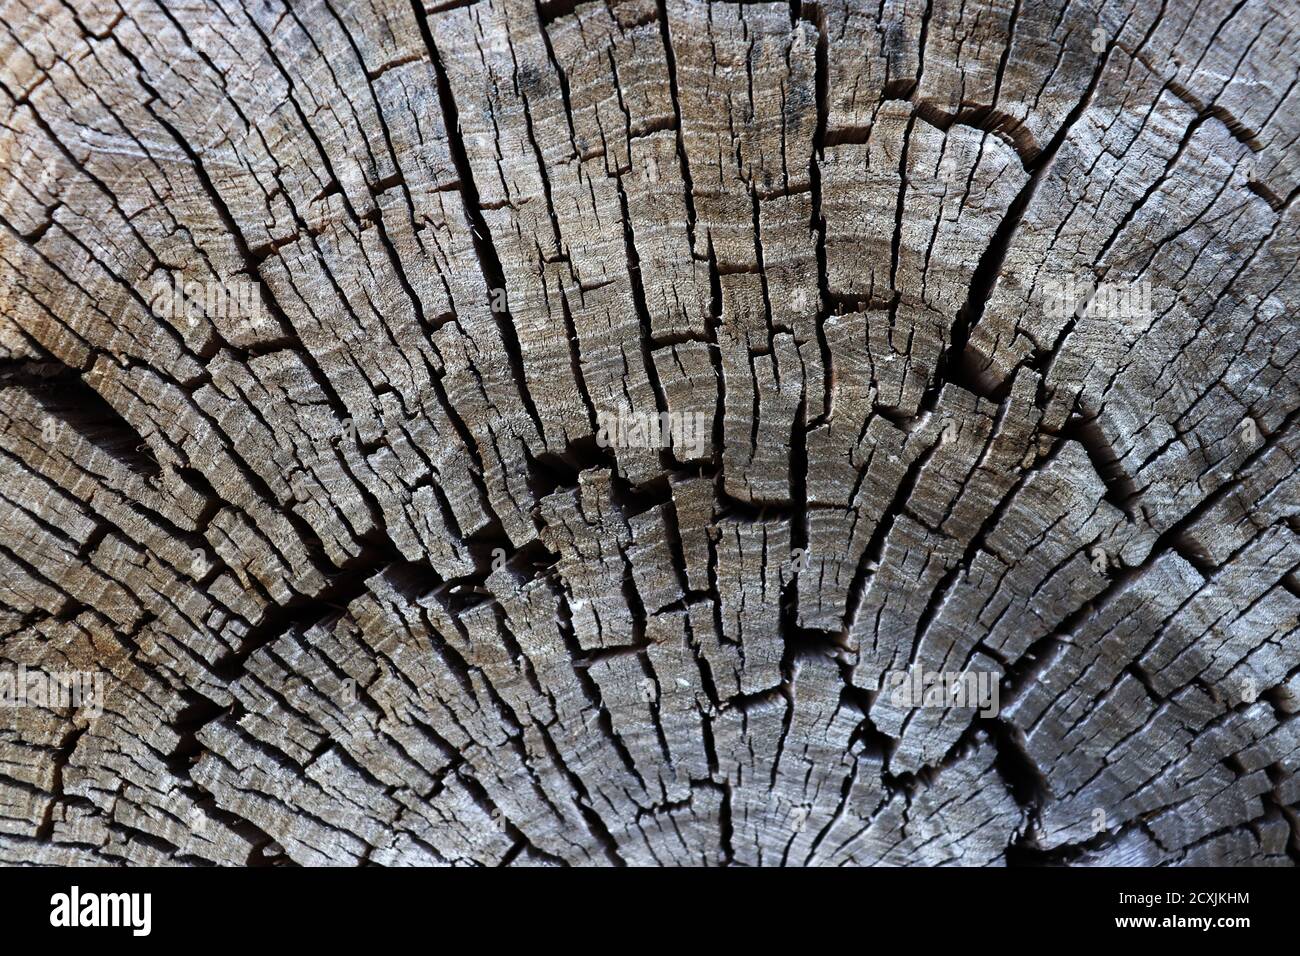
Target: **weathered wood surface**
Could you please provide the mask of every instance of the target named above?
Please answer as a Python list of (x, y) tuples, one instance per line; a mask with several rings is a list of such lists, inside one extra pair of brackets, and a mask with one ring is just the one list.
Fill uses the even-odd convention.
[[(1300, 856), (1300, 477), (1300, 281), (1300, 12), (1291, 0), (832, 0), (768, 3), (300, 0), (1, 0), (0, 12), (0, 636), (3, 669), (102, 675), (103, 709), (29, 705), (0, 712), (0, 861), (29, 863), (416, 864), (1286, 864)], [(997, 709), (898, 698), (889, 679), (912, 669), (995, 680)]]

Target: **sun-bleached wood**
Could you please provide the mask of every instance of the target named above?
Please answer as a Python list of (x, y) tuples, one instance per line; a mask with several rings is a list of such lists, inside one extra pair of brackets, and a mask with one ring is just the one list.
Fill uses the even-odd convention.
[[(3, 668), (102, 674), (104, 711), (38, 706), (0, 711), (0, 862), (41, 864), (473, 865), (1288, 864), (1300, 858), (1300, 322), (1300, 14), (1271, 0), (974, 0), (795, 0), (791, 3), (346, 0), (120, 0), (0, 0), (0, 658)], [(900, 702), (889, 679), (912, 670), (992, 679), (997, 709)], [(1136, 290), (1138, 308), (1105, 308), (1103, 288)]]

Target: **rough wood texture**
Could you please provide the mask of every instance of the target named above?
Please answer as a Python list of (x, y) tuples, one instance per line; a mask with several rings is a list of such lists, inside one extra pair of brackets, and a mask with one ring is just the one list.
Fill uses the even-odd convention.
[(87, 672), (104, 680), (102, 708), (36, 702), (0, 712), (0, 861), (36, 863), (407, 864), (1286, 864), (1300, 857), (1300, 336), (1300, 84), (1300, 11), (1288, 0), (822, 0), (780, 3), (331, 0), (0, 0), (0, 653), (4, 672)]

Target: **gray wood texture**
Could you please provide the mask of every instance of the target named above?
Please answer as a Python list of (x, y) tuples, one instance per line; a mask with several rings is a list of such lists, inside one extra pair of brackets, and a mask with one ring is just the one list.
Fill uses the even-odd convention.
[[(822, 0), (785, 3), (334, 0), (0, 0), (0, 670), (16, 688), (0, 712), (0, 862), (41, 864), (456, 865), (1290, 864), (1300, 857), (1300, 356), (1300, 11), (1292, 0)], [(103, 688), (91, 701), (36, 700), (15, 675), (94, 677)]]

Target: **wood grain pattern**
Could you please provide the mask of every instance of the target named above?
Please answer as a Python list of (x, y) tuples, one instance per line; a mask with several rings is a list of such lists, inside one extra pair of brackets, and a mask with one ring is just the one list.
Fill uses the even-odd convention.
[(444, 865), (1283, 864), (1300, 860), (1300, 205), (1300, 13), (1287, 0), (795, 0), (789, 4), (656, 0), (293, 0), (0, 0), (0, 675), (96, 674), (105, 689), (93, 706), (7, 698), (0, 716), (0, 862), (33, 864)]

